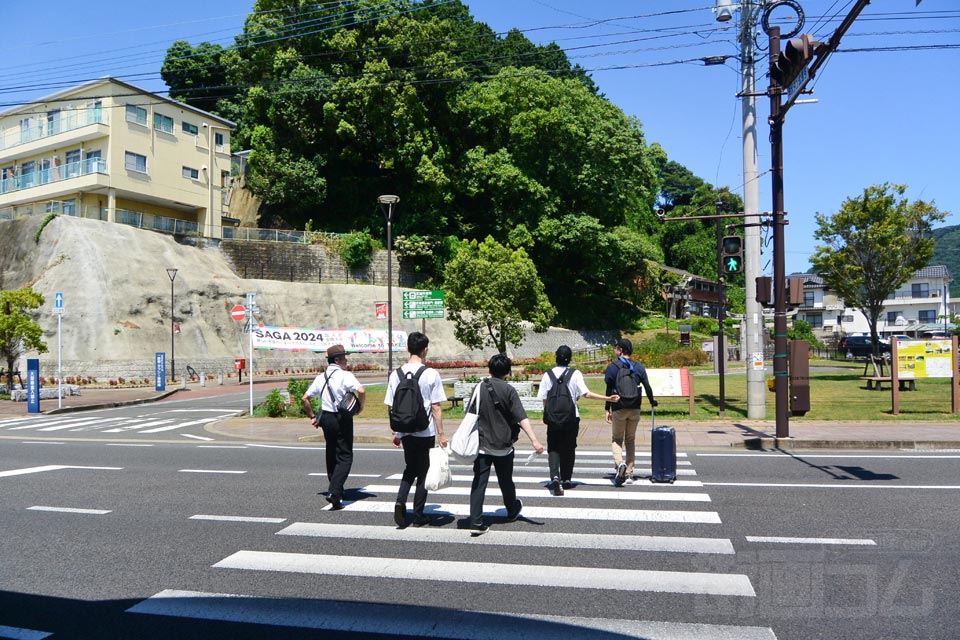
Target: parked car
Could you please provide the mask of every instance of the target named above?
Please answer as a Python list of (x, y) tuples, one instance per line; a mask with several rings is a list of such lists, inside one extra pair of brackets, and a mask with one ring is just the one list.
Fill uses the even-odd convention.
[[(848, 336), (841, 339), (838, 348), (839, 353), (845, 355), (846, 359), (861, 358), (866, 358), (873, 354), (873, 344), (869, 336)], [(890, 344), (882, 341), (878, 343), (879, 348), (878, 351), (881, 357), (889, 358), (891, 350)]]

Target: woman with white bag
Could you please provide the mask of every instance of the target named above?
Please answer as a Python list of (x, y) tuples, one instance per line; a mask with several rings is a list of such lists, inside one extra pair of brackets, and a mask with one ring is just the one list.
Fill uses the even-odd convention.
[[(407, 518), (406, 504), (412, 484), (416, 481), (413, 508), (413, 526), (424, 526), (432, 521), (424, 512), (428, 492), (425, 483), (430, 463), (431, 449), (435, 448), (437, 438), (441, 448), (446, 447), (447, 439), (443, 431), (442, 414), (442, 404), (447, 398), (438, 372), (424, 364), (429, 343), (428, 337), (420, 332), (411, 332), (408, 337), (409, 361), (398, 370), (405, 376), (409, 374), (415, 375), (422, 368), (418, 381), (420, 393), (429, 421), (424, 429), (408, 433), (395, 433), (394, 444), (404, 450), (405, 465), (394, 509), (394, 520), (398, 527), (405, 527)], [(400, 383), (398, 371), (390, 373), (384, 403), (393, 409), (395, 394)]]

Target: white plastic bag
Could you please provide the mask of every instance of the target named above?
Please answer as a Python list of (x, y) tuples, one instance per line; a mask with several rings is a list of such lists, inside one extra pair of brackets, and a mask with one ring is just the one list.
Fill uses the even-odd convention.
[(448, 453), (446, 449), (439, 447), (433, 447), (429, 452), (429, 466), (425, 480), (425, 485), (428, 491), (437, 491), (448, 487), (452, 485), (452, 475), (450, 467)]
[(479, 412), (479, 385), (477, 385), (470, 401), (466, 406), (467, 412), (450, 441), (450, 452), (460, 464), (472, 464), (477, 457), (479, 448), (478, 419), (478, 413), (470, 413), (469, 410), (476, 400), (474, 411)]

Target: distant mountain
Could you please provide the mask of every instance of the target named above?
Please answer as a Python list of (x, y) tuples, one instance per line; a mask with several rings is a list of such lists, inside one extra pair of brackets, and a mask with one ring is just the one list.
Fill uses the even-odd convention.
[(935, 247), (933, 256), (930, 262), (931, 265), (946, 265), (952, 277), (950, 296), (955, 295), (953, 290), (954, 282), (960, 274), (960, 225), (955, 225), (937, 228), (932, 231), (935, 242)]

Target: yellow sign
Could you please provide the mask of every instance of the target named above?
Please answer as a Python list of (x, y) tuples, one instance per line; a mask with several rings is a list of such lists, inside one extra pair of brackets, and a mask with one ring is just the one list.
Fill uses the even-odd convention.
[(898, 377), (902, 379), (925, 378), (952, 378), (951, 371), (952, 356), (951, 352), (952, 340), (918, 340), (904, 341), (900, 340), (897, 345), (897, 357)]

